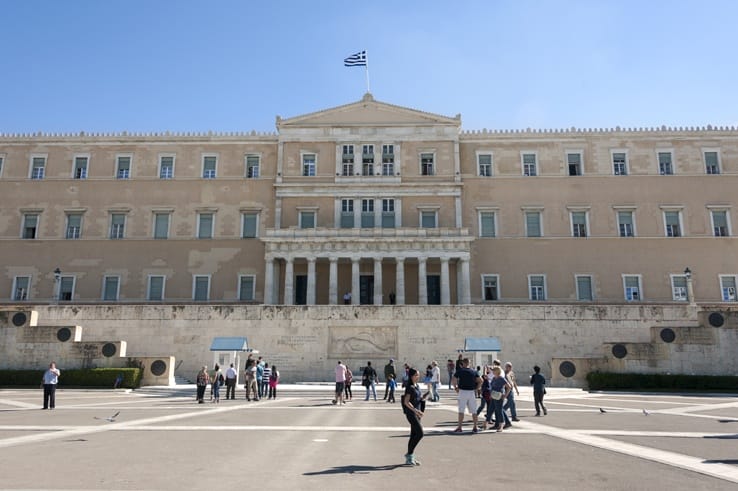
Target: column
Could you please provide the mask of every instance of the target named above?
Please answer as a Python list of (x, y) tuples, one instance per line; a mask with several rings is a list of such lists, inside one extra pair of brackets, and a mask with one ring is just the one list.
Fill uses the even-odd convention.
[(353, 199), (354, 207), (354, 227), (352, 228), (361, 228), (361, 215), (362, 211), (361, 204), (361, 199), (355, 199), (354, 201)]
[(426, 262), (426, 258), (418, 258), (419, 265), (418, 266), (418, 305), (427, 305), (428, 298), (427, 297), (427, 283)]
[(441, 257), (441, 276), (440, 280), (441, 296), (441, 305), (450, 305), (450, 290), (449, 267), (449, 258)]
[(308, 258), (307, 290), (306, 301), (306, 305), (315, 305), (316, 301), (316, 258)]
[(404, 265), (405, 258), (396, 258), (396, 285), (395, 289), (396, 297), (396, 305), (405, 305), (405, 288)]
[(461, 284), (459, 290), (459, 304), (471, 304), (470, 279), (470, 263), (469, 258), (460, 258), (461, 266), (461, 274), (460, 276), (461, 280)]
[(284, 299), (283, 304), (286, 305), (293, 305), (294, 301), (294, 296), (293, 287), (294, 281), (293, 262), (293, 258), (289, 257), (284, 261), (286, 262), (285, 271)]
[(351, 287), (351, 305), (358, 305), (360, 302), (359, 294), (360, 296), (360, 271), (359, 266), (360, 258), (353, 257), (351, 258), (352, 264)]
[(334, 257), (329, 258), (330, 263), (329, 268), (329, 305), (335, 305), (338, 303), (337, 266), (338, 258)]
[(274, 260), (271, 258), (267, 258), (265, 266), (263, 301), (263, 303), (268, 305), (273, 304), (273, 293), (274, 285), (273, 287), (274, 271)]
[(382, 305), (383, 292), (382, 283), (382, 258), (374, 258), (374, 299), (373, 301), (374, 305)]

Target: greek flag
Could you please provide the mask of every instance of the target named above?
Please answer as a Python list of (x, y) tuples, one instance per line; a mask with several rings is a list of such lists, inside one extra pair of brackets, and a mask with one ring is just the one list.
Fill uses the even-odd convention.
[(348, 67), (355, 66), (366, 66), (367, 64), (366, 51), (361, 51), (354, 54), (344, 59), (344, 66)]

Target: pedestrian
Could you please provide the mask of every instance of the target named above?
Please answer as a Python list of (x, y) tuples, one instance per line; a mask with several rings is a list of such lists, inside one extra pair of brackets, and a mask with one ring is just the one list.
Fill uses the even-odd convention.
[(234, 367), (234, 363), (231, 363), (229, 368), (226, 371), (225, 379), (226, 387), (226, 399), (235, 399), (235, 392), (237, 381), (237, 373)]
[[(384, 368), (384, 372), (385, 382), (388, 383), (390, 376), (396, 379), (396, 373), (394, 363), (394, 359), (389, 359), (389, 361)], [(385, 387), (385, 391), (384, 395), (383, 400), (387, 400), (388, 396), (388, 386), (386, 383)]]
[(541, 416), (541, 408), (544, 415), (547, 415), (547, 410), (543, 403), (544, 395), (546, 394), (545, 383), (545, 378), (540, 373), (540, 366), (534, 366), (534, 373), (530, 379), (530, 384), (533, 385), (534, 399), (535, 408), (536, 412), (535, 416)]
[(261, 393), (261, 397), (267, 396), (269, 387), (269, 381), (271, 374), (271, 368), (268, 362), (264, 364), (262, 379), (262, 384), (260, 387)]
[(376, 388), (376, 383), (377, 375), (376, 370), (371, 366), (371, 361), (367, 361), (367, 365), (364, 369), (362, 377), (362, 383), (366, 389), (365, 401), (368, 401), (370, 396), (370, 390), (373, 395), (374, 401), (377, 401)]
[(390, 375), (390, 378), (388, 379), (387, 384), (389, 388), (389, 392), (387, 402), (390, 403), (395, 403), (395, 393), (397, 384), (395, 379), (393, 375)]
[(266, 395), (263, 391), (262, 385), (265, 365), (261, 357), (260, 356), (256, 365), (256, 381), (258, 396), (259, 399)]
[[(488, 381), (492, 376), (491, 371), (491, 367), (485, 365), (484, 372), (482, 376), (482, 387), (481, 391), (480, 404), (476, 412), (478, 416), (484, 411), (488, 404), (491, 404), (491, 399), (489, 386)], [(485, 419), (486, 422), (486, 416)]]
[(423, 398), (418, 382), (420, 375), (416, 369), (410, 368), (408, 374), (409, 378), (405, 386), (405, 391), (402, 400), (403, 411), (410, 425), (411, 432), (405, 457), (405, 465), (412, 465), (414, 466), (422, 464), (414, 456), (415, 449), (424, 435), (421, 420), (423, 412), (420, 408)]
[(247, 401), (252, 401), (252, 395), (255, 402), (259, 400), (256, 377), (257, 369), (257, 364), (255, 360), (251, 359), (251, 364), (248, 359), (247, 362), (245, 372), (245, 379), (246, 397)]
[(338, 405), (345, 404), (344, 396), (346, 376), (346, 366), (342, 364), (342, 360), (338, 360), (337, 364), (335, 368), (335, 395), (332, 401), (333, 405), (340, 404)]
[(216, 363), (214, 367), (214, 371), (211, 378), (212, 398), (212, 402), (219, 403), (219, 391), (224, 382), (224, 377), (221, 371), (220, 366)]
[(452, 381), (453, 375), (455, 371), (455, 365), (453, 360), (448, 358), (447, 362), (448, 382), (448, 387), (450, 391), (452, 388)]
[(504, 375), (511, 387), (510, 391), (507, 397), (506, 402), (503, 408), (506, 411), (509, 407), (511, 420), (517, 422), (519, 421), (516, 409), (515, 397), (519, 395), (519, 391), (512, 363), (510, 362), (506, 362), (504, 368)]
[(269, 380), (269, 388), (268, 399), (276, 399), (277, 389), (280, 377), (279, 373), (276, 366), (272, 365), (271, 373)]
[(353, 376), (352, 372), (348, 366), (349, 365), (345, 365), (346, 369), (345, 392), (344, 401), (352, 401), (352, 391), (351, 387)]
[(512, 426), (503, 409), (504, 401), (509, 393), (510, 389), (508, 382), (502, 374), (503, 372), (499, 366), (493, 366), (492, 371), (492, 378), (487, 381), (490, 389), (490, 399), (483, 428), (487, 430), (487, 424), (491, 422), (492, 412), (494, 412), (495, 418), (495, 425), (491, 428), (499, 432)]
[(431, 381), (431, 400), (434, 402), (440, 402), (439, 388), (441, 381), (441, 374), (440, 369), (436, 360), (433, 360), (431, 364), (432, 368)]
[(209, 376), (207, 372), (207, 366), (203, 365), (198, 373), (196, 377), (197, 398), (197, 402), (201, 404), (204, 403), (204, 397), (205, 391), (209, 382)]
[(482, 381), (477, 372), (469, 367), (471, 361), (467, 358), (463, 358), (460, 369), (455, 372), (453, 380), (454, 389), (458, 395), (458, 425), (454, 431), (461, 434), (465, 411), (467, 408), (472, 415), (474, 425), (472, 432), (478, 433), (477, 423), (476, 402), (476, 391), (481, 385)]
[(42, 378), (43, 388), (43, 409), (53, 410), (55, 407), (55, 393), (60, 375), (60, 370), (56, 367), (56, 363), (52, 361), (49, 365), (49, 367), (44, 373)]
[(343, 300), (345, 305), (350, 305), (351, 303), (352, 295), (350, 291), (347, 291), (343, 296)]

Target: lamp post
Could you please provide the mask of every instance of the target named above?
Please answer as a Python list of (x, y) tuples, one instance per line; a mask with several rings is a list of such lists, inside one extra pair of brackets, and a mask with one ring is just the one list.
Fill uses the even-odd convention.
[(58, 304), (60, 295), (60, 288), (61, 274), (61, 270), (57, 267), (54, 271), (54, 281), (55, 279), (54, 296), (55, 304)]
[(695, 301), (693, 289), (692, 277), (692, 273), (689, 267), (686, 267), (684, 271), (684, 275), (686, 279), (687, 285), (687, 299), (690, 305), (695, 305)]

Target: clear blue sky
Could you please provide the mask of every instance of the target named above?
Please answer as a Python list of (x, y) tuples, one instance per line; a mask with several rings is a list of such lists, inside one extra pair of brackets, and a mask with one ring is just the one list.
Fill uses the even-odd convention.
[(367, 91), (363, 67), (344, 68), (343, 58), (364, 48), (368, 51), (371, 91), (377, 100), (451, 116), (461, 112), (464, 129), (561, 128), (573, 127), (738, 125), (738, 0), (483, 0), (458, 2), (422, 0), (313, 1), (181, 0), (3, 0), (0, 6), (0, 47), (0, 133), (45, 131), (274, 131), (275, 116), (289, 117), (356, 101)]

